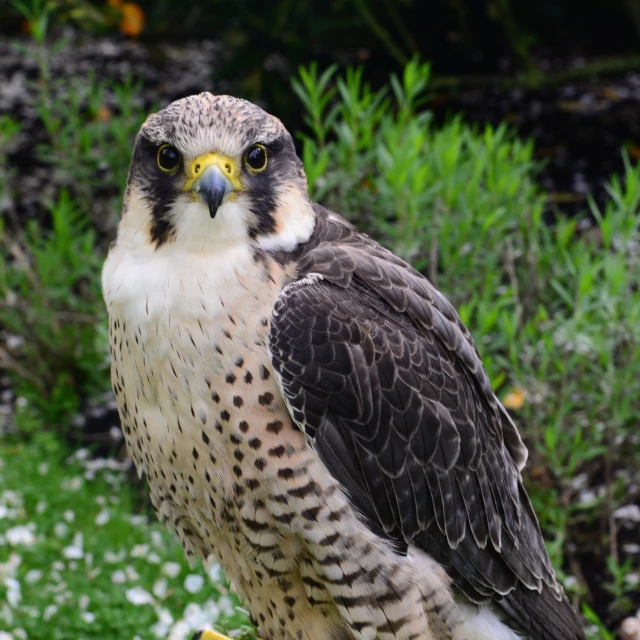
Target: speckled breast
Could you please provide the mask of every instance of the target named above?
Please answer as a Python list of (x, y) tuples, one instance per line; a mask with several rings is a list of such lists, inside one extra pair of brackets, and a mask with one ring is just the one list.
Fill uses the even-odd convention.
[[(275, 265), (257, 259), (250, 268), (236, 269), (215, 292), (208, 277), (192, 272), (188, 286), (182, 277), (168, 285), (172, 293), (156, 294), (147, 302), (138, 298), (136, 305), (110, 304), (112, 378), (128, 447), (139, 471), (146, 474), (154, 507), (179, 537), (188, 556), (218, 559), (270, 638), (333, 638), (341, 625), (335, 608), (322, 589), (316, 588), (317, 607), (308, 601), (304, 578), (321, 586), (299, 533), (312, 522), (315, 501), (323, 501), (338, 488), (291, 421), (276, 384), (267, 349), (268, 328), (272, 306), (288, 275)], [(311, 499), (310, 512), (297, 505)], [(173, 294), (183, 288), (183, 295)]]

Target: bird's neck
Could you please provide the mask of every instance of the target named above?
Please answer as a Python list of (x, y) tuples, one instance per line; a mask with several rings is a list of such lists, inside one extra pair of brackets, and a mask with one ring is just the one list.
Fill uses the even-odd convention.
[(313, 233), (316, 222), (316, 213), (313, 205), (307, 193), (296, 189), (279, 194), (274, 213), (275, 225), (273, 232), (256, 236), (255, 244), (259, 248), (266, 251), (291, 251), (300, 244), (308, 241)]

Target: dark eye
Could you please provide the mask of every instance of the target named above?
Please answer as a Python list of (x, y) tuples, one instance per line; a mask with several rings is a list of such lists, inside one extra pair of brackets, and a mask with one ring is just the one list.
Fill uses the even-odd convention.
[(267, 153), (265, 147), (259, 143), (250, 148), (246, 155), (245, 161), (250, 170), (254, 173), (262, 172), (267, 166)]
[(160, 169), (166, 173), (170, 173), (171, 174), (176, 172), (181, 162), (181, 157), (178, 151), (173, 147), (169, 145), (164, 145), (159, 148), (157, 156), (157, 162)]

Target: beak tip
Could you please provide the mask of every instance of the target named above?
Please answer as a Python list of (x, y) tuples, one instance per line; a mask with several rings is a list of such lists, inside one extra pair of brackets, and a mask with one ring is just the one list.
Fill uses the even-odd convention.
[(232, 191), (232, 187), (228, 179), (222, 173), (218, 167), (209, 167), (203, 173), (197, 181), (193, 188), (196, 194), (208, 207), (211, 219), (215, 218), (219, 208), (223, 203), (227, 195)]

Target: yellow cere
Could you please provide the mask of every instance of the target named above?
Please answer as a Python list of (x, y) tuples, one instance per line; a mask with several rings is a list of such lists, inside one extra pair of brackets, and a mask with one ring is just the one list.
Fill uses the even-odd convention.
[[(184, 189), (188, 191), (192, 189), (194, 183), (203, 173), (206, 168), (210, 166), (217, 166), (228, 179), (232, 186), (234, 192), (242, 190), (243, 186), (240, 180), (240, 172), (235, 161), (228, 157), (221, 154), (214, 153), (210, 153), (199, 156), (192, 161), (187, 170), (187, 180)], [(230, 199), (233, 199), (234, 194), (231, 194)]]

